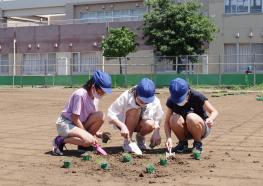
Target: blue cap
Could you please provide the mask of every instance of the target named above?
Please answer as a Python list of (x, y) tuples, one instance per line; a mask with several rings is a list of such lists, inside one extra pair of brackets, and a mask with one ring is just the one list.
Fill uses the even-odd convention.
[(142, 100), (145, 104), (150, 103), (154, 101), (155, 87), (155, 86), (152, 80), (151, 80), (147, 78), (143, 78), (136, 87), (136, 91), (137, 95), (141, 101)]
[(170, 83), (169, 90), (171, 95), (171, 99), (175, 104), (179, 104), (183, 102), (185, 99), (187, 95), (189, 90), (189, 86), (187, 82), (187, 81), (183, 80), (185, 79), (179, 78), (177, 78), (173, 80)]
[(99, 70), (98, 70), (94, 72), (93, 76), (94, 84), (100, 88), (107, 94), (113, 93), (112, 92), (112, 83), (111, 76), (108, 74)]

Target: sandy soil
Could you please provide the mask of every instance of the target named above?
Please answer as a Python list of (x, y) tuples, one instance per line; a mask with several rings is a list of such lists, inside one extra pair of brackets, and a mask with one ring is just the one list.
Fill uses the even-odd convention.
[[(122, 141), (119, 133), (113, 129), (106, 121), (103, 130), (112, 132), (112, 140), (107, 144), (102, 144), (110, 155), (105, 158), (91, 152), (92, 161), (82, 161), (74, 145), (68, 145), (64, 156), (51, 156), (51, 142), (56, 133), (55, 122), (67, 99), (74, 89), (52, 88), (45, 89), (39, 88), (25, 88), (21, 89), (0, 89), (0, 113), (1, 117), (0, 142), (1, 151), (0, 160), (0, 185), (24, 185), (28, 186), (43, 185), (101, 185), (105, 186), (134, 185), (229, 185), (263, 185), (263, 179), (263, 102), (255, 100), (256, 94), (251, 93), (244, 95), (231, 95), (220, 97), (211, 97), (210, 93), (206, 94), (215, 107), (219, 110), (220, 114), (212, 133), (204, 142), (205, 150), (200, 161), (192, 159), (191, 154), (176, 154), (175, 158), (170, 159), (167, 168), (158, 164), (159, 160), (164, 151), (165, 134), (162, 127), (161, 133), (163, 138), (161, 146), (155, 150), (146, 151), (142, 157), (133, 156), (132, 162), (122, 163), (120, 159), (123, 153), (120, 147)], [(104, 98), (100, 105), (101, 110), (105, 112), (110, 104), (121, 92), (115, 91), (112, 95)], [(152, 162), (156, 168), (156, 172), (152, 174), (145, 173), (145, 166)], [(103, 159), (108, 161), (110, 170), (101, 170), (98, 163)], [(158, 95), (165, 111), (165, 103), (168, 93), (163, 91)], [(62, 168), (64, 159), (72, 159), (72, 167), (68, 169)], [(177, 141), (173, 135), (174, 143)]]

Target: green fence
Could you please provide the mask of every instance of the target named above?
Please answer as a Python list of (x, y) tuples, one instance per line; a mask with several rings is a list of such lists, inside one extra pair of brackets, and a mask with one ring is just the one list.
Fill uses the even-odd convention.
[[(121, 87), (132, 86), (138, 83), (139, 80), (144, 77), (147, 77), (151, 79), (155, 82), (157, 87), (168, 86), (171, 80), (177, 77), (181, 77), (185, 79), (191, 83), (189, 84), (196, 85), (244, 85), (246, 86), (253, 85), (255, 79), (255, 84), (263, 84), (263, 74), (258, 74), (255, 76), (252, 74), (224, 74), (219, 76), (218, 74), (211, 74), (207, 75), (203, 74), (196, 75), (187, 74), (189, 75), (173, 74), (154, 74), (152, 75), (148, 74), (144, 75), (142, 74), (140, 75), (112, 75), (112, 81), (113, 87)], [(89, 75), (72, 75), (70, 76), (15, 76), (14, 78), (11, 76), (0, 76), (0, 85), (8, 85), (12, 86), (14, 81), (14, 86), (74, 86), (81, 85), (85, 83), (90, 77)]]

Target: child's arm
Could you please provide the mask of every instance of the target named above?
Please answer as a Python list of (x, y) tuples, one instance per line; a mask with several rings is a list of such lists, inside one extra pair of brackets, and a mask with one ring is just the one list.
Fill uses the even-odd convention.
[(172, 144), (171, 133), (171, 129), (169, 124), (171, 116), (172, 116), (173, 111), (169, 108), (167, 107), (166, 115), (165, 119), (164, 128), (166, 136), (166, 147), (168, 148), (172, 148)]
[(114, 124), (117, 128), (121, 130), (121, 135), (128, 138), (129, 132), (125, 124), (126, 123), (121, 122), (117, 116), (120, 115), (122, 115), (124, 111), (124, 107), (125, 107), (127, 101), (126, 101), (124, 93), (114, 101), (111, 105), (108, 110), (108, 112), (107, 116), (110, 124)]
[(78, 127), (84, 130), (85, 130), (85, 129), (82, 123), (79, 118), (79, 115), (73, 114), (73, 112), (71, 118), (74, 124)]
[(212, 125), (213, 127), (214, 121), (218, 115), (218, 112), (207, 99), (204, 104), (204, 107), (205, 111), (209, 113), (209, 116), (206, 120), (206, 122), (211, 129)]

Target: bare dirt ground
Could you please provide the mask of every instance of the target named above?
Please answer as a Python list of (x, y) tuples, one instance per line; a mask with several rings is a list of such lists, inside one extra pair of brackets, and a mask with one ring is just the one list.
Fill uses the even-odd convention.
[[(74, 89), (52, 88), (39, 88), (5, 89), (1, 88), (0, 93), (0, 113), (1, 117), (0, 126), (0, 185), (22, 185), (28, 186), (43, 185), (100, 185), (104, 186), (135, 185), (208, 185), (263, 185), (263, 102), (255, 100), (256, 94), (251, 93), (244, 95), (231, 95), (220, 97), (213, 97), (209, 94), (206, 94), (215, 107), (219, 110), (220, 114), (212, 133), (204, 142), (204, 152), (200, 161), (192, 159), (191, 154), (176, 154), (175, 158), (170, 159), (167, 167), (163, 167), (158, 164), (160, 155), (164, 153), (165, 134), (161, 127), (162, 145), (155, 150), (146, 152), (142, 157), (133, 157), (133, 161), (129, 163), (123, 163), (119, 161), (122, 154), (120, 146), (122, 142), (120, 134), (105, 121), (103, 130), (111, 132), (113, 137), (109, 143), (103, 145), (110, 155), (104, 158), (109, 162), (110, 169), (105, 171), (99, 168), (98, 162), (102, 159), (99, 155), (92, 154), (92, 161), (82, 161), (75, 146), (67, 145), (65, 156), (51, 156), (51, 142), (56, 134), (55, 122), (66, 101)], [(116, 91), (111, 95), (103, 98), (100, 104), (101, 110), (105, 112), (110, 104), (121, 92)], [(168, 91), (162, 91), (158, 96), (162, 103), (164, 111), (166, 110), (165, 103), (168, 96)], [(152, 174), (145, 173), (145, 166), (149, 163), (153, 163), (156, 168), (156, 172)], [(62, 168), (63, 161), (69, 157), (72, 161), (72, 167), (68, 169)], [(178, 141), (173, 136), (174, 144)]]

